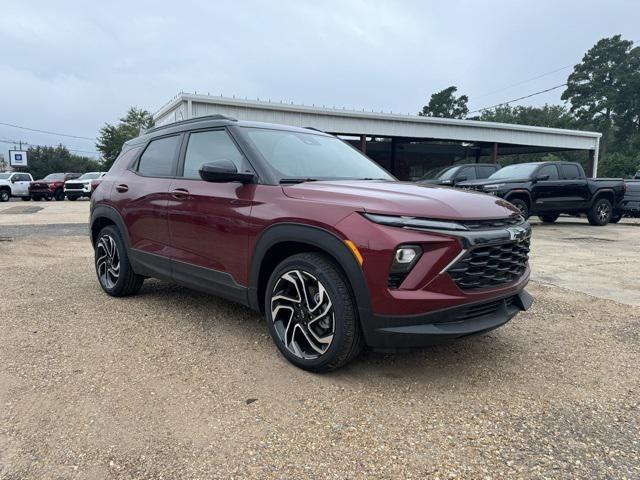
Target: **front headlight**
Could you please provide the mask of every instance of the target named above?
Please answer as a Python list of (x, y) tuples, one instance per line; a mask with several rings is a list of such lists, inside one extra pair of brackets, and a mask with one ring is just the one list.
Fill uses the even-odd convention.
[(418, 217), (404, 216), (399, 216), (383, 215), (364, 213), (363, 216), (372, 222), (383, 225), (405, 228), (421, 229), (426, 230), (453, 230), (461, 231), (469, 230), (464, 226), (456, 222), (416, 218)]
[(493, 184), (489, 185), (485, 185), (483, 188), (484, 191), (495, 191), (499, 190), (505, 186), (505, 184)]

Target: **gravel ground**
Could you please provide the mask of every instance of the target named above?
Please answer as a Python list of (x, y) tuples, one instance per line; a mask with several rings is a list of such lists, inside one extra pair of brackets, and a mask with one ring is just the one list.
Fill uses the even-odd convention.
[(16, 236), (13, 241), (0, 242), (2, 309), (0, 316), (0, 479), (265, 478), (640, 478), (640, 334), (640, 308), (533, 282), (528, 290), (537, 298), (533, 308), (491, 334), (409, 353), (387, 356), (367, 352), (345, 369), (326, 375), (315, 375), (293, 368), (276, 351), (258, 314), (230, 303), (158, 281), (147, 281), (140, 295), (122, 300), (105, 296), (95, 280), (87, 237), (77, 237)]

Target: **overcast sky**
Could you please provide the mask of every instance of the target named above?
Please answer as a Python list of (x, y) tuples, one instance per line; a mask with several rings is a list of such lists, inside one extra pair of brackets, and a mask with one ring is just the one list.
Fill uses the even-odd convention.
[[(417, 113), (433, 92), (454, 84), (469, 97), (471, 111), (564, 83), (570, 67), (525, 83), (521, 82), (574, 63), (600, 38), (620, 33), (629, 40), (640, 40), (640, 1), (628, 0), (445, 1), (247, 1), (190, 1), (119, 2), (3, 0), (0, 22), (0, 122), (94, 138), (104, 122), (116, 122), (132, 104), (154, 112), (180, 91), (252, 98), (402, 113)], [(41, 144), (63, 143), (72, 149), (95, 151), (94, 142), (34, 133), (0, 125), (0, 140), (20, 140)], [(560, 102), (561, 89), (519, 103), (535, 105)], [(11, 145), (0, 142), (0, 152), (5, 153)]]

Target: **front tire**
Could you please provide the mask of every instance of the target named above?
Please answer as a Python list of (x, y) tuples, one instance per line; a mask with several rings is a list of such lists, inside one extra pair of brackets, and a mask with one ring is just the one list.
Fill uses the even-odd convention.
[(543, 223), (553, 223), (558, 219), (559, 215), (560, 214), (547, 214), (543, 215), (538, 216)]
[(291, 256), (280, 263), (273, 272), (267, 284), (265, 296), (265, 308), (267, 324), (272, 338), (280, 351), (289, 361), (300, 368), (314, 372), (326, 372), (342, 367), (358, 355), (362, 349), (364, 344), (355, 302), (350, 286), (342, 273), (330, 257), (316, 253), (304, 253)]
[(601, 198), (596, 200), (590, 209), (587, 215), (590, 224), (596, 226), (604, 226), (608, 224), (611, 219), (613, 213), (612, 204), (607, 198)]
[(511, 204), (520, 210), (521, 214), (525, 220), (529, 218), (529, 208), (526, 202), (519, 198), (517, 198), (509, 201)]
[(64, 191), (61, 189), (59, 189), (54, 192), (54, 197), (56, 201), (64, 201), (65, 197)]
[(120, 297), (132, 295), (138, 292), (143, 284), (144, 278), (134, 272), (129, 261), (125, 244), (119, 231), (115, 226), (107, 226), (102, 229), (96, 238), (94, 249), (94, 262), (99, 283), (105, 292), (111, 296)]
[(11, 196), (9, 191), (2, 189), (4, 190), (0, 190), (0, 202), (8, 202)]

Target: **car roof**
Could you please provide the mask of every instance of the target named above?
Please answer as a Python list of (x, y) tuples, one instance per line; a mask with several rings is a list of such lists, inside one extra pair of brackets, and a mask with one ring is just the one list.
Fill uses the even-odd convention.
[(126, 145), (136, 145), (141, 143), (145, 143), (150, 139), (159, 136), (206, 128), (213, 128), (225, 126), (234, 126), (289, 131), (301, 133), (329, 136), (329, 134), (313, 128), (305, 128), (279, 124), (261, 122), (237, 120), (231, 117), (220, 115), (209, 115), (171, 123), (149, 129), (144, 132), (139, 136), (126, 142)]

